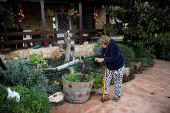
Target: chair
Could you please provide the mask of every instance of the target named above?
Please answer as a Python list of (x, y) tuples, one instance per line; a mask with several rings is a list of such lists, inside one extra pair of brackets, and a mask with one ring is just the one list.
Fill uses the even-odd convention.
[[(32, 35), (23, 35), (23, 40), (27, 40), (32, 39)], [(23, 30), (23, 32), (32, 32), (32, 30)], [(27, 43), (23, 43), (23, 47), (27, 47)], [(33, 44), (34, 43), (30, 42), (30, 45), (33, 46)]]

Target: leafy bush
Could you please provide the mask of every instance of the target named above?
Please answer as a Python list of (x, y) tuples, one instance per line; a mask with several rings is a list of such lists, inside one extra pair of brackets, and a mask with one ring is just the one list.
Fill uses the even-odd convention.
[(101, 74), (97, 73), (95, 73), (91, 72), (90, 75), (94, 78), (93, 82), (93, 86), (97, 87), (95, 88), (97, 89), (103, 86), (103, 76)]
[[(19, 93), (21, 98), (19, 102), (17, 102), (15, 98), (12, 98), (6, 99), (7, 97), (7, 91), (5, 90), (5, 86), (0, 85), (0, 94), (3, 94), (1, 98), (0, 96), (0, 111), (6, 113), (6, 112), (15, 113), (50, 113), (51, 108), (49, 99), (48, 99), (47, 95), (43, 92), (42, 92), (37, 88), (39, 87), (35, 87), (31, 89), (29, 89), (25, 87), (17, 86), (11, 87), (11, 90)], [(2, 93), (2, 89), (4, 90), (5, 93)], [(3, 96), (4, 94), (6, 96)], [(3, 100), (2, 98), (3, 97)]]
[(49, 99), (45, 93), (41, 92), (40, 92), (38, 88), (35, 87), (30, 90), (28, 95), (26, 95), (23, 99), (22, 97), (21, 103), (23, 104), (27, 111), (29, 113), (33, 112), (34, 113), (50, 113), (51, 108)]
[(155, 49), (154, 54), (155, 54), (157, 58), (162, 58), (169, 59), (170, 61), (170, 33), (159, 33), (161, 34), (156, 35), (154, 39), (153, 40), (152, 45), (154, 45), (154, 51)]
[[(147, 48), (152, 45), (155, 46), (155, 53), (157, 57), (159, 56), (163, 57), (167, 55), (169, 55), (168, 44), (169, 46), (169, 37), (168, 33), (170, 32), (170, 24), (169, 26), (170, 20), (169, 12), (170, 10), (169, 5), (170, 1), (168, 0), (164, 0), (164, 3), (159, 0), (150, 1), (146, 2), (146, 0), (122, 0), (124, 1), (116, 0), (112, 0), (110, 4), (108, 6), (104, 7), (106, 9), (106, 13), (114, 18), (122, 21), (121, 24), (127, 23), (128, 25), (122, 28), (124, 32), (124, 37), (123, 41), (130, 46), (143, 46)], [(116, 26), (117, 24), (119, 22), (116, 22)], [(155, 36), (157, 34), (160, 36)]]
[(48, 61), (44, 60), (43, 59), (42, 55), (41, 55), (37, 53), (33, 53), (33, 54), (29, 56), (29, 60), (32, 65), (37, 65), (39, 62), (41, 64), (42, 62), (42, 68), (44, 68), (48, 66), (47, 62)]
[(155, 64), (156, 56), (155, 55), (151, 53), (152, 52), (148, 50), (142, 46), (138, 47), (133, 48), (133, 49), (135, 53), (136, 57), (135, 61), (140, 62), (142, 62), (142, 65), (145, 67), (149, 66), (153, 66)]
[[(98, 73), (98, 72), (102, 70), (100, 69), (104, 69), (105, 63), (99, 63), (95, 61), (95, 57), (94, 57), (90, 59), (85, 59), (83, 63), (80, 63), (76, 64), (76, 70), (80, 72), (84, 69), (86, 69), (90, 70), (90, 72)], [(100, 55), (99, 57), (101, 57)]]
[[(47, 94), (49, 96), (57, 92), (61, 92), (62, 90), (63, 85), (62, 87), (62, 80), (60, 85), (57, 84), (55, 85), (50, 84), (52, 85), (48, 85), (44, 86), (44, 87), (46, 91), (45, 91)], [(59, 82), (60, 82), (60, 81), (59, 80)]]
[(11, 98), (7, 99), (8, 91), (7, 93), (6, 87), (0, 84), (0, 109), (1, 113), (23, 113), (24, 111), (23, 107), (17, 100), (16, 102), (16, 98)]
[(130, 67), (132, 69), (133, 68), (133, 64), (132, 63), (135, 59), (135, 54), (132, 48), (124, 45), (122, 44), (120, 44), (119, 47), (122, 53), (122, 55), (125, 61), (125, 67)]
[(0, 101), (1, 101), (5, 100), (8, 94), (6, 88), (2, 85), (0, 83)]
[(19, 93), (21, 99), (21, 101), (23, 97), (24, 98), (28, 93), (29, 95), (30, 90), (24, 86), (23, 87), (18, 85), (19, 86), (15, 86), (11, 87), (11, 90)]
[[(60, 57), (53, 59), (46, 59), (48, 64), (48, 68), (54, 68), (60, 66), (64, 64), (65, 55), (63, 53)], [(60, 77), (61, 78), (64, 74), (69, 73), (69, 70), (67, 68), (59, 71), (57, 71), (53, 73), (52, 72), (50, 76), (47, 77), (52, 80), (57, 80), (58, 82)]]
[(46, 76), (45, 76), (43, 71), (39, 69), (35, 69), (35, 67), (34, 66), (30, 64), (30, 62), (24, 59), (20, 58), (18, 60), (14, 61), (13, 59), (9, 59), (6, 64), (7, 70), (0, 70), (0, 74), (3, 75), (4, 75), (4, 83), (11, 86), (15, 85), (26, 86), (28, 88), (30, 88), (34, 86), (42, 86), (42, 85), (44, 82), (46, 78)]

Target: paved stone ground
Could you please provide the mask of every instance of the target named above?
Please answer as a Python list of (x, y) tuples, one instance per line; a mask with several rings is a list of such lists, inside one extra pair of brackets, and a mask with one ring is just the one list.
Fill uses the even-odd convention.
[(109, 94), (108, 96), (112, 99), (102, 103), (101, 99), (102, 98), (95, 95), (103, 90), (101, 89), (103, 88), (97, 89), (95, 94), (91, 94), (89, 99), (87, 102), (80, 104), (65, 103), (65, 104), (56, 107), (52, 107), (52, 112), (50, 113), (170, 113), (170, 61), (156, 60), (156, 64), (152, 67), (149, 67), (144, 71), (140, 74), (136, 74), (135, 76), (136, 78), (128, 82), (122, 84), (122, 95), (119, 101), (117, 102), (112, 101), (112, 100), (114, 96), (114, 87), (115, 86), (111, 85), (109, 90)]

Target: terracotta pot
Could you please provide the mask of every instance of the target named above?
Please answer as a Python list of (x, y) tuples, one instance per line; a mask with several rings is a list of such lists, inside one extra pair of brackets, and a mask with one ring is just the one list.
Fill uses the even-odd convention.
[(6, 50), (10, 50), (8, 49), (3, 49)]
[(49, 41), (49, 44), (53, 44), (55, 42), (53, 41)]
[(54, 13), (49, 13), (49, 16), (54, 16)]
[(5, 8), (0, 8), (0, 12), (5, 12)]

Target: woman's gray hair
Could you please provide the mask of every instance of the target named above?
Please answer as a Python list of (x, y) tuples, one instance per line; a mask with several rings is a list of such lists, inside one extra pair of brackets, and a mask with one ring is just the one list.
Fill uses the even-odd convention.
[(100, 45), (109, 45), (111, 41), (111, 38), (106, 35), (102, 35), (97, 41), (97, 44)]

